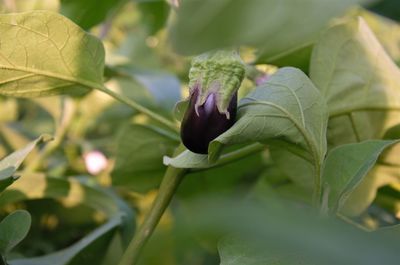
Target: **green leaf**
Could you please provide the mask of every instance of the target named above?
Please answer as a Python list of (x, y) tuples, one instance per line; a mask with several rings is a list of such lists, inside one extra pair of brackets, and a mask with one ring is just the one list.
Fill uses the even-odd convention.
[[(354, 190), (350, 194), (348, 198), (345, 201), (340, 211), (343, 214), (347, 216), (357, 216), (363, 213), (371, 204), (376, 198), (379, 189), (385, 186), (393, 183), (397, 183), (400, 178), (400, 171), (398, 167), (394, 167), (390, 165), (382, 165), (378, 162), (367, 174)], [(398, 144), (390, 147), (387, 147), (385, 151), (395, 146), (399, 146)], [(378, 159), (380, 160), (383, 155)]]
[(275, 55), (271, 57), (267, 57), (263, 54), (259, 54), (256, 60), (256, 64), (261, 64), (266, 63), (278, 66), (279, 67), (290, 66), (298, 68), (307, 73), (309, 69), (310, 59), (313, 47), (313, 43), (308, 43), (304, 45), (284, 52), (280, 54)]
[(114, 197), (101, 190), (85, 185), (77, 180), (72, 178), (68, 179), (63, 179), (47, 177), (42, 174), (35, 174), (27, 173), (22, 175), (21, 179), (0, 195), (0, 207), (3, 207), (8, 204), (30, 199), (36, 199), (49, 198), (62, 200), (66, 206), (82, 205), (86, 205), (103, 213), (110, 218), (118, 213), (119, 209)]
[(308, 43), (314, 39), (318, 33), (327, 23), (330, 19), (344, 12), (347, 7), (363, 1), (353, 0), (349, 1), (341, 0), (337, 1), (321, 0), (256, 0), (248, 1), (226, 0), (215, 1), (211, 0), (201, 1), (182, 1), (177, 12), (177, 18), (171, 30), (171, 38), (174, 46), (179, 52), (187, 54), (196, 54), (218, 48), (242, 45), (253, 45), (259, 48), (264, 57), (269, 58)]
[(400, 25), (394, 21), (381, 16), (363, 9), (359, 9), (355, 14), (364, 18), (366, 22), (379, 40), (386, 51), (397, 64), (400, 64), (400, 44), (399, 46), (400, 39)]
[(328, 154), (325, 163), (322, 177), (324, 192), (325, 206), (329, 211), (334, 212), (340, 210), (349, 196), (361, 182), (371, 168), (373, 167), (382, 151), (386, 148), (398, 142), (397, 140), (371, 140), (365, 142), (343, 145), (333, 149)]
[(22, 149), (18, 150), (4, 158), (0, 162), (0, 192), (2, 192), (5, 188), (13, 183), (17, 178), (14, 174), (18, 169), (27, 156), (37, 145), (41, 143), (49, 140), (49, 136), (41, 136), (35, 140), (31, 142)]
[(276, 264), (293, 265), (305, 264), (310, 265), (314, 265), (317, 263), (311, 262), (305, 257), (300, 253), (287, 253), (283, 255), (278, 253), (270, 253), (265, 249), (261, 247), (257, 247), (252, 244), (249, 244), (241, 239), (237, 237), (228, 236), (219, 241), (218, 246), (219, 253), (221, 260), (220, 265), (274, 265)]
[(142, 20), (142, 24), (147, 28), (149, 35), (153, 35), (164, 26), (167, 20), (169, 12), (169, 6), (167, 2), (163, 0), (154, 0), (150, 1), (140, 1), (136, 4), (141, 15)]
[(116, 217), (111, 219), (105, 224), (96, 229), (76, 243), (71, 246), (60, 251), (40, 257), (10, 260), (10, 265), (79, 265), (92, 263), (93, 264), (100, 264), (109, 241), (111, 238), (114, 230), (121, 224), (121, 217)]
[[(188, 240), (185, 236), (191, 236), (210, 235), (215, 236), (227, 234), (239, 239), (238, 246), (231, 246), (235, 249), (229, 249), (229, 245), (222, 242), (219, 246), (223, 265), (267, 265), (286, 264), (290, 265), (305, 264), (348, 264), (357, 265), (398, 264), (398, 246), (400, 242), (398, 236), (391, 234), (367, 233), (356, 227), (334, 218), (322, 218), (310, 208), (301, 206), (269, 196), (267, 203), (261, 204), (257, 201), (229, 200), (225, 198), (209, 196), (190, 203), (191, 215), (181, 216), (187, 221), (179, 223), (180, 234), (184, 234), (181, 243), (186, 245)], [(234, 262), (236, 257), (238, 259), (237, 263)]]
[(358, 18), (351, 21), (331, 28), (323, 34), (315, 46), (312, 56), (310, 70), (310, 77), (327, 100), (330, 118), (328, 132), (328, 143), (332, 146), (371, 139), (381, 138), (387, 129), (400, 122), (400, 89), (398, 85), (400, 81), (400, 72), (397, 66), (393, 63), (362, 18)]
[(0, 15), (1, 44), (0, 49), (0, 95), (26, 97), (47, 96), (61, 94), (81, 95), (89, 91), (89, 89), (103, 86), (104, 57), (104, 49), (102, 43), (94, 37), (88, 34), (68, 19), (56, 13), (45, 11), (34, 11), (30, 12)]
[(127, 0), (87, 0), (83, 1), (79, 0), (61, 0), (61, 6), (60, 13), (68, 17), (73, 21), (86, 30), (102, 22), (106, 18), (109, 13), (115, 12), (115, 9), (120, 6), (127, 2)]
[(281, 139), (291, 144), (293, 148), (297, 149), (301, 148), (307, 151), (308, 158), (318, 170), (322, 164), (323, 159), (326, 151), (326, 140), (325, 136), (327, 123), (327, 119), (325, 103), (323, 99), (318, 91), (304, 73), (297, 69), (293, 68), (282, 68), (269, 79), (267, 83), (258, 87), (243, 99), (240, 102), (238, 109), (238, 120), (229, 130), (212, 141), (209, 147), (210, 160), (215, 161), (224, 145), (235, 144), (258, 141), (259, 142), (265, 143), (272, 139)]
[[(110, 241), (110, 236), (113, 236), (109, 232), (118, 226), (120, 228), (122, 244), (125, 247), (133, 235), (135, 227), (134, 214), (131, 208), (126, 203), (109, 191), (96, 186), (90, 186), (81, 182), (74, 178), (66, 179), (47, 177), (42, 174), (37, 174), (27, 173), (16, 183), (0, 195), (0, 209), (10, 204), (26, 200), (47, 199), (52, 199), (59, 200), (66, 207), (73, 207), (79, 205), (85, 205), (94, 209), (105, 215), (109, 219), (107, 223), (97, 229), (87, 236), (73, 245), (61, 251), (50, 254), (47, 256), (18, 261), (16, 264), (44, 264), (73, 264), (75, 265), (86, 264), (86, 262), (80, 263), (80, 261), (88, 259), (95, 260), (94, 257), (100, 256), (98, 248), (105, 249)], [(52, 263), (56, 259), (61, 263)], [(75, 263), (66, 263), (71, 262), (72, 257)], [(43, 261), (47, 263), (39, 263)]]
[[(190, 172), (185, 178), (184, 183), (178, 190), (178, 196), (182, 199), (192, 198), (196, 196), (203, 196), (208, 193), (215, 192), (222, 193), (220, 192), (227, 193), (236, 194), (238, 187), (243, 184), (248, 185), (249, 178), (256, 177), (263, 166), (262, 154), (258, 153), (254, 153), (236, 161), (205, 170), (195, 171)], [(181, 203), (185, 203), (185, 200), (181, 200)]]
[[(398, 68), (390, 58), (362, 18), (357, 18), (335, 26), (325, 32), (315, 46), (311, 60), (310, 75), (313, 81), (327, 100), (330, 116), (328, 130), (328, 144), (332, 147), (350, 143), (382, 138), (388, 129), (400, 123), (400, 90), (398, 85), (400, 81), (400, 72)], [(379, 181), (382, 169), (371, 171), (362, 183), (350, 197), (344, 208), (346, 213), (353, 215), (359, 213), (367, 207), (375, 196), (376, 191), (383, 182)], [(389, 148), (381, 158), (386, 162), (399, 161), (395, 148)], [(391, 170), (383, 169), (385, 176), (394, 178), (399, 168), (393, 166)], [(389, 178), (385, 177), (385, 184)]]
[(160, 182), (166, 168), (162, 163), (163, 155), (171, 155), (179, 140), (168, 132), (158, 128), (141, 125), (129, 125), (123, 129), (117, 141), (117, 146), (116, 163), (112, 175), (113, 185), (119, 187), (125, 188), (139, 192), (144, 192), (156, 187)]
[(301, 149), (282, 141), (272, 141), (269, 146), (269, 150), (271, 155), (272, 160), (279, 169), (295, 183), (300, 190), (300, 187), (305, 189), (309, 191), (309, 195), (311, 196), (314, 183), (314, 179), (311, 177), (314, 171), (314, 164), (305, 151)]
[(167, 156), (164, 156), (163, 160), (163, 164), (167, 166), (172, 166), (178, 168), (206, 168), (211, 166), (214, 164), (209, 162), (208, 157), (207, 155), (200, 154), (194, 153), (189, 150), (186, 150), (181, 153), (175, 157), (172, 158)]
[(218, 162), (210, 162), (207, 155), (205, 155), (194, 153), (188, 150), (183, 151), (178, 155), (172, 158), (164, 155), (163, 161), (164, 165), (168, 166), (172, 166), (176, 168), (182, 168), (203, 169), (221, 165), (227, 163), (233, 162), (234, 161), (256, 153), (261, 152), (265, 147), (261, 144), (253, 144), (233, 149), (223, 154)]
[(27, 211), (23, 210), (17, 210), (6, 217), (0, 224), (0, 254), (3, 256), (7, 255), (13, 248), (25, 238), (29, 231), (31, 224), (31, 216)]

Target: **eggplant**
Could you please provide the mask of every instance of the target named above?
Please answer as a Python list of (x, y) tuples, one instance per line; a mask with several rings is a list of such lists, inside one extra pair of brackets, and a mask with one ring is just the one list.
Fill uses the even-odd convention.
[(245, 65), (235, 48), (226, 50), (217, 50), (207, 52), (193, 58), (191, 68), (189, 72), (189, 85), (190, 91), (189, 104), (181, 124), (181, 139), (183, 144), (191, 151), (195, 153), (204, 154), (208, 154), (208, 146), (210, 142), (229, 129), (235, 123), (237, 108), (237, 92), (245, 75)]
[(227, 110), (228, 113), (220, 113), (217, 106), (217, 99), (218, 95), (215, 93), (210, 93), (203, 104), (199, 106), (196, 106), (199, 94), (199, 89), (193, 89), (190, 98), (189, 105), (181, 124), (181, 139), (186, 148), (195, 153), (204, 154), (208, 154), (208, 146), (210, 142), (229, 129), (234, 123), (236, 117), (237, 107), (237, 92), (235, 92), (230, 101)]

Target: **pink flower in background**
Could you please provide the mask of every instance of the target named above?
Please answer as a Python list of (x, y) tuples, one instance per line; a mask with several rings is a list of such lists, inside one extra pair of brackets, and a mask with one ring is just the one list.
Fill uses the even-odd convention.
[(91, 174), (94, 175), (98, 174), (106, 168), (108, 164), (108, 160), (107, 159), (103, 153), (97, 150), (93, 150), (84, 154), (84, 159), (87, 171)]
[(267, 82), (270, 76), (268, 74), (265, 74), (261, 75), (257, 77), (256, 76), (255, 83), (257, 86), (260, 85), (261, 85)]

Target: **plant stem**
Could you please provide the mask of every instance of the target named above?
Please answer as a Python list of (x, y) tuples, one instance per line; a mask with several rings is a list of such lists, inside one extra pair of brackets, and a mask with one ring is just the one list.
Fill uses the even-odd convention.
[(315, 165), (315, 171), (314, 186), (312, 202), (313, 202), (313, 206), (317, 209), (322, 210), (320, 209), (321, 205), (321, 198), (322, 194), (321, 179), (321, 163), (316, 160)]
[(159, 191), (155, 200), (150, 210), (146, 216), (143, 223), (139, 228), (135, 235), (129, 244), (120, 261), (118, 265), (135, 265), (139, 258), (141, 251), (148, 240), (154, 231), (163, 214), (168, 206), (174, 195), (187, 170), (185, 169), (180, 169), (169, 166), (167, 169), (163, 179), (160, 186)]
[(102, 87), (96, 87), (96, 89), (105, 93), (117, 100), (123, 103), (144, 114), (161, 123), (174, 131), (178, 132), (179, 130), (177, 125), (173, 122), (156, 113), (145, 107), (136, 102), (121, 94), (116, 93), (113, 91), (104, 86)]

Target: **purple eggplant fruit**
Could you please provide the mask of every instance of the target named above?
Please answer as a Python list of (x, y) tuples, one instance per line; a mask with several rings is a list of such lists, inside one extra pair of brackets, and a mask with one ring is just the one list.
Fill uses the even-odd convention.
[(237, 92), (244, 77), (245, 71), (245, 67), (238, 53), (234, 50), (218, 50), (199, 55), (192, 60), (192, 66), (189, 73), (189, 83), (190, 91), (189, 104), (181, 124), (181, 138), (184, 145), (191, 151), (197, 153), (204, 154), (208, 154), (208, 146), (210, 142), (229, 129), (235, 121), (237, 108)]
[(181, 136), (183, 144), (191, 151), (195, 153), (204, 154), (208, 154), (208, 146), (210, 142), (230, 128), (235, 121), (237, 108), (237, 93), (235, 93), (231, 100), (227, 110), (229, 114), (224, 113), (220, 113), (217, 107), (217, 95), (213, 93), (209, 94), (204, 104), (196, 108), (196, 104), (198, 96), (198, 89), (194, 89), (190, 99), (189, 105), (182, 122), (181, 131)]

